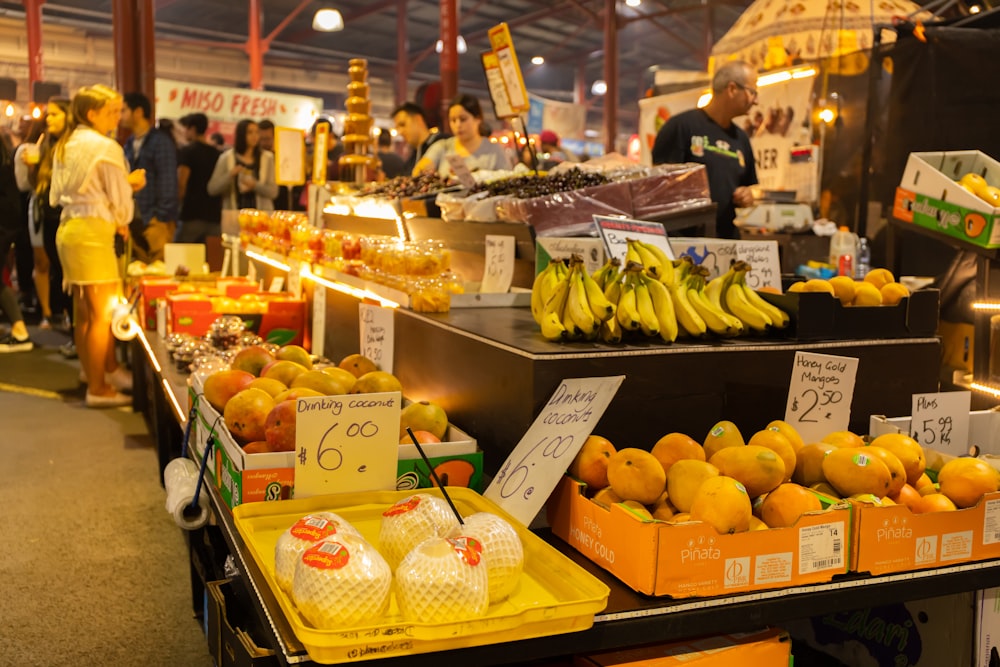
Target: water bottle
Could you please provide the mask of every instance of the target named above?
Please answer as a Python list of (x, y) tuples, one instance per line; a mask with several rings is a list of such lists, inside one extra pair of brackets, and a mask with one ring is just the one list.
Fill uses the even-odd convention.
[(871, 249), (867, 238), (861, 237), (858, 242), (857, 261), (855, 267), (855, 278), (861, 280), (871, 269)]
[(835, 234), (831, 237), (829, 263), (838, 270), (838, 275), (855, 276), (855, 269), (858, 237), (845, 226), (841, 226)]

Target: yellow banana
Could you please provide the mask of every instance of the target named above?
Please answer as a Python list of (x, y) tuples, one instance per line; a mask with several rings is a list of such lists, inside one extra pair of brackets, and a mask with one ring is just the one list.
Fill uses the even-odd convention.
[(722, 302), (722, 296), (724, 284), (728, 274), (723, 274), (707, 282), (703, 291), (708, 301), (717, 307), (724, 310)]
[(556, 282), (558, 279), (558, 273), (556, 269), (556, 263), (550, 263), (536, 276), (532, 286), (531, 299), (531, 311), (536, 323), (540, 323), (546, 301), (551, 294)]
[(570, 291), (567, 299), (566, 310), (569, 317), (575, 325), (578, 334), (587, 337), (592, 335), (599, 325), (600, 320), (596, 320), (588, 302), (587, 294), (583, 282), (582, 277), (585, 272), (581, 264), (575, 266), (571, 269), (569, 278), (570, 284)]
[(622, 287), (622, 277), (618, 274), (616, 278), (613, 282), (609, 282), (606, 286), (604, 292), (606, 298), (610, 303), (617, 304), (620, 298)]
[(654, 337), (659, 335), (659, 322), (646, 284), (637, 281), (633, 289), (635, 294), (637, 311), (640, 317), (640, 326), (643, 334), (649, 337)]
[(593, 315), (597, 320), (602, 322), (614, 316), (615, 310), (614, 304), (609, 301), (602, 290), (599, 284), (581, 267), (580, 272), (588, 303)]
[(678, 325), (673, 304), (668, 288), (660, 282), (655, 280), (649, 280), (646, 284), (659, 324), (661, 338), (667, 342), (674, 342), (678, 334)]
[(710, 302), (703, 291), (690, 287), (687, 294), (688, 299), (705, 322), (708, 329), (719, 336), (734, 336), (742, 332), (743, 324), (739, 319), (725, 312)]
[(633, 240), (628, 238), (627, 243), (627, 248), (625, 260), (625, 264), (627, 267), (630, 262), (645, 266)]
[(633, 285), (627, 282), (622, 285), (621, 292), (617, 306), (616, 312), (616, 316), (623, 330), (628, 331), (632, 331), (641, 329), (640, 317), (637, 310), (636, 297)]
[(740, 284), (735, 280), (730, 283), (723, 295), (724, 302), (729, 312), (740, 319), (746, 327), (759, 332), (765, 331), (771, 324), (770, 318), (762, 311), (756, 308), (749, 303)]
[(767, 301), (745, 283), (741, 281), (748, 303), (765, 313), (771, 320), (774, 327), (780, 329), (784, 329), (789, 324), (790, 318), (788, 314), (776, 306)]
[(694, 337), (700, 337), (705, 335), (707, 331), (707, 325), (688, 300), (686, 290), (682, 284), (674, 287), (670, 292), (677, 320), (680, 326), (690, 335)]
[(569, 281), (565, 278), (561, 278), (555, 285), (543, 308), (543, 318), (551, 313), (556, 313), (561, 319), (568, 293)]
[(659, 259), (661, 264), (665, 266), (672, 263), (672, 261), (663, 250), (654, 244), (640, 240), (638, 243), (649, 252)]
[(658, 257), (652, 253), (640, 241), (635, 240), (628, 242), (634, 248), (639, 257), (642, 264), (647, 275), (656, 279), (664, 272), (664, 268), (663, 264)]
[(550, 341), (555, 341), (562, 340), (565, 336), (567, 332), (558, 313), (554, 312), (547, 312), (542, 318), (540, 323), (542, 336)]
[(607, 320), (601, 323), (599, 330), (600, 338), (607, 343), (619, 343), (622, 339), (622, 330), (617, 318), (613, 316)]

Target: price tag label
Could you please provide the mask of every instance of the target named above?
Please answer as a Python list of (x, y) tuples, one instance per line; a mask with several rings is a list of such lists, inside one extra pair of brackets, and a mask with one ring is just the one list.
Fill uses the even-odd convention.
[(670, 259), (676, 258), (667, 237), (665, 228), (659, 223), (616, 217), (594, 215), (593, 218), (604, 241), (608, 257), (616, 257), (621, 261), (623, 269), (627, 250), (627, 239), (637, 239), (651, 244), (663, 250)]
[(452, 171), (461, 184), (467, 188), (472, 188), (475, 184), (475, 180), (470, 171), (464, 157), (456, 154), (451, 154), (446, 156)]
[(526, 112), (530, 109), (530, 102), (516, 54), (511, 33), (506, 23), (501, 23), (488, 30), (490, 43), (497, 60), (509, 103), (513, 113), (518, 114)]
[(504, 293), (508, 292), (513, 281), (516, 240), (514, 236), (486, 235), (485, 240), (485, 257), (484, 272), (481, 284), (480, 293)]
[(770, 287), (781, 290), (781, 269), (778, 250), (778, 245), (776, 241), (743, 241), (736, 243), (736, 257), (750, 264), (751, 270), (746, 275), (746, 284), (754, 290), (764, 287)]
[(394, 316), (393, 309), (372, 304), (359, 303), (360, 347), (361, 354), (375, 362), (381, 370), (391, 373), (393, 368), (394, 330)]
[(278, 276), (273, 278), (269, 286), (268, 291), (271, 293), (279, 293), (283, 290), (284, 284), (284, 276)]
[(626, 376), (599, 377), (563, 380), (526, 433), (505, 462), (484, 495), (502, 507), (526, 526), (533, 520), (600, 419)]
[(397, 473), (401, 394), (397, 392), (298, 398), (296, 415), (295, 498), (303, 498), (322, 494), (395, 489)]
[(292, 260), (289, 261), (290, 267), (288, 273), (288, 292), (293, 296), (297, 298), (301, 296), (301, 267), (302, 263)]
[(326, 305), (326, 289), (322, 286), (317, 284), (312, 294), (312, 315), (311, 348), (313, 353), (319, 356), (323, 356), (325, 351)]
[(481, 52), (481, 61), (484, 71), (490, 96), (493, 103), (496, 116), (502, 119), (516, 117), (517, 113), (512, 110), (500, 66), (499, 60), (493, 51)]
[(965, 391), (913, 394), (912, 401), (911, 436), (921, 445), (946, 453), (958, 456), (968, 453), (971, 403), (971, 392)]
[(785, 415), (785, 420), (799, 432), (805, 442), (817, 442), (832, 431), (848, 430), (850, 419), (850, 407), (852, 402), (858, 364), (858, 358), (801, 352), (795, 354)]
[(326, 183), (327, 177), (327, 167), (329, 144), (329, 125), (325, 123), (321, 123), (316, 126), (316, 131), (313, 142), (312, 170), (311, 179), (312, 183), (318, 186)]

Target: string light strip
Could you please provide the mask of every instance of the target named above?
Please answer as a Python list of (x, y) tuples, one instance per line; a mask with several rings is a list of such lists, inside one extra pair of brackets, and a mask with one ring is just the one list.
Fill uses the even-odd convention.
[(290, 266), (286, 264), (265, 255), (250, 250), (246, 250), (245, 253), (248, 257), (255, 259), (261, 262), (283, 271), (290, 271)]
[(1000, 388), (993, 386), (976, 382), (972, 382), (969, 386), (974, 390), (991, 395), (995, 398), (1000, 398)]
[(1000, 311), (1000, 302), (974, 302), (972, 306), (974, 310), (993, 311)]
[(316, 275), (306, 266), (304, 265), (301, 271), (301, 277), (336, 291), (361, 299), (368, 299), (376, 301), (383, 307), (398, 308), (400, 304), (368, 290), (357, 288), (343, 283), (339, 283), (331, 281)]

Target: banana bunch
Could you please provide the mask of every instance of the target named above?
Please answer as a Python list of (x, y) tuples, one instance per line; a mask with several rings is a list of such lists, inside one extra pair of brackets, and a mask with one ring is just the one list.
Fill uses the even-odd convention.
[[(605, 290), (605, 296), (616, 305), (616, 317), (603, 323), (600, 332), (600, 338), (606, 342), (615, 343), (621, 340), (624, 332), (638, 332), (647, 337), (659, 337), (668, 343), (676, 340), (678, 333), (678, 326), (668, 288), (657, 279), (647, 274), (647, 270), (642, 264), (632, 261), (627, 264), (619, 279), (609, 284)], [(672, 265), (669, 259), (663, 269), (672, 271)]]
[(597, 338), (604, 323), (615, 317), (616, 306), (606, 298), (603, 291), (586, 270), (581, 258), (573, 255), (567, 264), (563, 261), (554, 261), (537, 276), (533, 285), (531, 305), (533, 317), (540, 326), (543, 337), (551, 341), (582, 339), (593, 340)]
[(746, 274), (751, 268), (749, 264), (743, 261), (737, 261), (732, 265), (727, 273), (712, 280), (705, 289), (705, 293), (710, 301), (740, 320), (746, 329), (757, 332), (764, 332), (771, 327), (778, 329), (786, 328), (790, 320), (789, 315), (780, 309), (766, 301), (754, 290), (747, 285), (745, 280)]
[(591, 276), (603, 293), (608, 285), (620, 279), (621, 275), (620, 269), (621, 263), (618, 258), (612, 257), (599, 269)]
[(626, 265), (634, 263), (642, 266), (646, 275), (659, 281), (668, 286), (673, 285), (673, 261), (667, 257), (663, 250), (652, 244), (636, 239), (627, 238)]
[(686, 293), (686, 301), (700, 317), (708, 331), (718, 336), (725, 337), (737, 336), (744, 332), (744, 324), (738, 317), (729, 313), (719, 304), (714, 303), (706, 293), (706, 283), (705, 279), (711, 272), (705, 267), (699, 265), (690, 267), (685, 283)]

